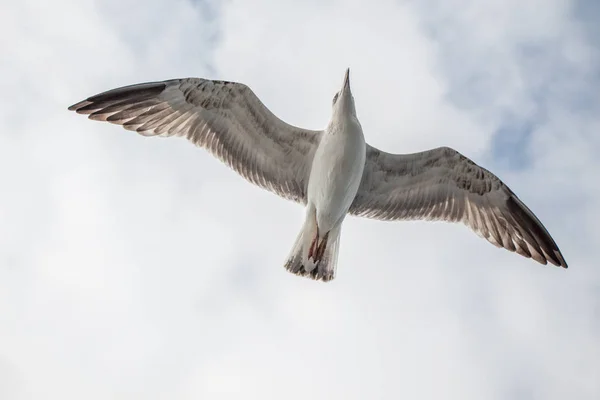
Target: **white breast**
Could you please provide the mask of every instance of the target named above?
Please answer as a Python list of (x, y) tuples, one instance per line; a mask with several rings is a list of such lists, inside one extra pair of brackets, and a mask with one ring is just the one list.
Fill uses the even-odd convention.
[(320, 231), (326, 232), (342, 221), (354, 199), (361, 181), (365, 162), (366, 148), (361, 126), (355, 119), (344, 123), (329, 127), (324, 134), (314, 157), (308, 187), (308, 202), (316, 207), (317, 221)]

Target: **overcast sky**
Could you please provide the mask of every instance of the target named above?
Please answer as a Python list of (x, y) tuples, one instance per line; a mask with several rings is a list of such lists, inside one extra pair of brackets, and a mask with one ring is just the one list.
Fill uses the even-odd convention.
[[(428, 0), (424, 1), (290, 0), (96, 0), (0, 0), (0, 32), (0, 399), (435, 399), (600, 399), (600, 140), (600, 5), (595, 0)], [(449, 145), (499, 175), (541, 219), (562, 250), (570, 268), (546, 267), (491, 245), (460, 225), (420, 222), (386, 223), (349, 217), (344, 224), (336, 279), (326, 285), (286, 273), (283, 264), (304, 219), (304, 210), (246, 182), (207, 153), (182, 139), (145, 138), (116, 126), (94, 122), (66, 110), (68, 106), (92, 94), (127, 84), (191, 76), (246, 82), (282, 120), (318, 130), (328, 123), (332, 96), (341, 84), (345, 68), (350, 66), (357, 111), (368, 143), (390, 152), (403, 153)]]

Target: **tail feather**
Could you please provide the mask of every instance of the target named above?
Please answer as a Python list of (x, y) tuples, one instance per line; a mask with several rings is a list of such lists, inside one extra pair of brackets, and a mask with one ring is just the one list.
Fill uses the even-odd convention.
[(295, 274), (317, 280), (321, 280), (326, 282), (334, 279), (336, 270), (341, 229), (341, 225), (326, 233), (319, 239), (319, 233), (310, 223), (306, 223), (300, 232), (293, 246), (285, 266), (287, 270)]

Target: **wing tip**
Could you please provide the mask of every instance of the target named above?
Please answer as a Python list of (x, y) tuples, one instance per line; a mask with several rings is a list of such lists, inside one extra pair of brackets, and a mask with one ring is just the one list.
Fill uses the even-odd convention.
[(558, 260), (558, 263), (554, 264), (555, 265), (564, 269), (568, 269), (568, 265), (562, 254), (558, 248), (555, 251), (555, 256)]
[(535, 260), (545, 265), (549, 262), (554, 265), (568, 270), (568, 265), (557, 244), (543, 224), (535, 215), (512, 191), (507, 201), (507, 206), (509, 211), (523, 230), (527, 232), (536, 243), (542, 251), (541, 260)]
[(93, 111), (87, 109), (94, 104), (98, 105), (106, 102), (114, 103), (133, 98), (135, 98), (139, 101), (156, 96), (163, 92), (171, 81), (165, 81), (161, 82), (151, 82), (129, 85), (109, 90), (89, 97), (84, 100), (72, 105), (68, 107), (68, 111), (74, 111), (80, 114), (89, 114)]
[(82, 113), (78, 111), (80, 110), (80, 109), (87, 106), (91, 104), (91, 102), (87, 99), (82, 101), (81, 101), (68, 107), (68, 111), (74, 111), (78, 113)]

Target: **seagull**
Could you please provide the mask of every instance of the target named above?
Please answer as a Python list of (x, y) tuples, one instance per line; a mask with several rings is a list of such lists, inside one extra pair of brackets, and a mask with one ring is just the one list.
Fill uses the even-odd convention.
[(290, 125), (273, 114), (247, 85), (241, 83), (197, 78), (176, 79), (130, 85), (100, 93), (71, 106), (68, 110), (87, 115), (91, 119), (121, 125), (144, 136), (183, 136), (194, 144), (207, 150), (251, 183), (305, 206), (305, 220), (285, 264), (287, 271), (316, 280), (329, 281), (335, 278), (342, 224), (347, 214), (387, 221), (412, 220), (444, 221), (464, 224), (492, 244), (544, 264), (548, 263), (565, 268), (567, 264), (557, 245), (541, 222), (513, 191), (496, 176), (452, 148), (445, 147), (409, 154), (395, 154), (387, 153), (367, 144), (356, 111), (347, 68), (341, 89), (333, 96), (330, 122), (324, 130), (310, 130)]

